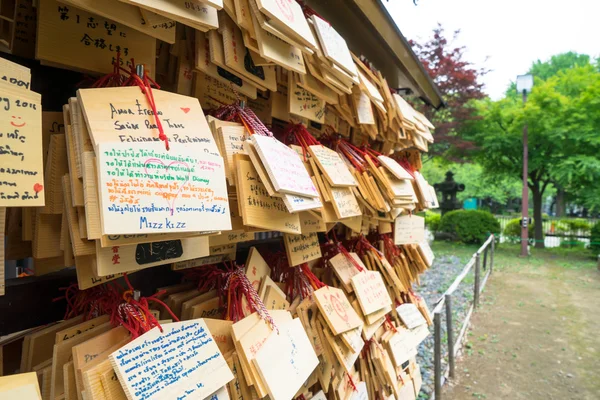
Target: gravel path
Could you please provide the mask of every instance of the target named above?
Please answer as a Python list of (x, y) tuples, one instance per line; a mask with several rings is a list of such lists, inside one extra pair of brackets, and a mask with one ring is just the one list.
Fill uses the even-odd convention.
[[(430, 310), (433, 311), (435, 304), (446, 289), (450, 286), (457, 276), (464, 269), (464, 264), (458, 257), (450, 255), (437, 257), (432, 267), (420, 277), (422, 286), (414, 288), (424, 298)], [(418, 350), (417, 361), (420, 366), (423, 379), (423, 385), (418, 399), (429, 399), (434, 389), (434, 357), (433, 353), (434, 348), (433, 325), (430, 329), (431, 335), (420, 345)], [(473, 276), (470, 272), (455, 292), (452, 299), (454, 338), (456, 340), (473, 297)], [(447, 346), (445, 313), (442, 313), (442, 349), (444, 353), (444, 358), (442, 362), (442, 370), (445, 370), (447, 363)]]

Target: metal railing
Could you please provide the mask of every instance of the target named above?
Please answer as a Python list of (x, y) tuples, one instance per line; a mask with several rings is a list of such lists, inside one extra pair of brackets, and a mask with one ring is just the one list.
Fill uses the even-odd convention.
[[(495, 245), (495, 236), (491, 235), (482, 246), (481, 246), (454, 281), (438, 301), (433, 311), (434, 321), (434, 399), (441, 400), (442, 396), (442, 387), (448, 377), (455, 378), (455, 359), (462, 348), (462, 342), (465, 336), (473, 311), (477, 309), (479, 305), (479, 297), (484, 288), (487, 281), (493, 270)], [(452, 316), (452, 295), (474, 266), (474, 292), (473, 301), (466, 316), (457, 339), (454, 341), (453, 323)], [(442, 374), (442, 331), (441, 324), (442, 310), (445, 310), (446, 316), (448, 352), (448, 367)], [(483, 262), (483, 272), (488, 271), (481, 281), (481, 276), (482, 260)], [(489, 253), (489, 269), (488, 266), (488, 251)]]

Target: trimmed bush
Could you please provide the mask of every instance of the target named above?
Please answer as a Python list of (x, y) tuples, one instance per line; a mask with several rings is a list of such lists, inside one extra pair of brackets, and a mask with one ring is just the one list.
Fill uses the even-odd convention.
[(447, 233), (454, 237), (458, 241), (470, 244), (476, 244), (483, 243), (491, 233), (500, 233), (500, 224), (491, 213), (479, 210), (457, 210), (446, 213), (441, 219), (440, 226), (440, 231)]
[(564, 239), (560, 241), (560, 247), (563, 248), (576, 248), (585, 249), (586, 245), (586, 243), (582, 241), (578, 240), (574, 240)]
[(425, 214), (425, 225), (429, 230), (430, 232), (434, 233), (439, 231), (440, 224), (441, 220), (441, 214), (430, 211), (426, 211)]
[[(517, 218), (509, 221), (505, 227), (503, 232), (504, 238), (507, 242), (515, 244), (520, 243), (521, 233), (521, 223), (520, 225), (521, 219)], [(534, 239), (535, 235), (534, 227), (536, 222), (532, 222), (528, 227), (528, 235), (529, 239)]]
[(600, 252), (600, 222), (599, 222), (594, 225), (591, 229), (590, 249), (591, 249), (596, 252)]

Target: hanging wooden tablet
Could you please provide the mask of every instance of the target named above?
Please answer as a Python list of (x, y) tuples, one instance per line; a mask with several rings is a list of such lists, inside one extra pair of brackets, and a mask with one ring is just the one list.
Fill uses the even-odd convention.
[(327, 228), (323, 218), (320, 213), (316, 212), (301, 212), (299, 216), (300, 216), (300, 222), (301, 226), (302, 234), (307, 235), (305, 234), (316, 232), (326, 232)]
[(68, 103), (69, 105), (70, 121), (72, 131), (71, 140), (73, 144), (73, 148), (76, 164), (77, 178), (82, 179), (83, 175), (82, 158), (85, 151), (90, 152), (94, 150), (89, 135), (82, 112), (76, 97), (71, 97)]
[(155, 65), (156, 39), (108, 19), (102, 18), (88, 12), (62, 5), (54, 0), (44, 0), (39, 2), (38, 11), (38, 27), (35, 58), (72, 69), (97, 73), (108, 73), (113, 72), (112, 62), (119, 50), (123, 58), (128, 60), (133, 57), (138, 63), (146, 64), (150, 74), (154, 73)]
[(338, 335), (342, 333), (361, 326), (362, 321), (356, 313), (342, 290), (332, 287), (326, 286), (314, 292), (313, 295), (321, 313), (334, 335)]
[[(198, 82), (199, 77), (196, 78), (196, 92), (204, 93), (217, 91), (218, 96), (214, 96), (227, 104), (231, 104), (236, 100), (235, 95), (231, 96), (229, 93), (231, 87), (235, 88), (239, 93), (254, 99), (257, 95), (256, 86), (252, 85), (250, 82), (235, 74), (222, 68), (211, 61), (211, 49), (209, 44), (209, 40), (206, 34), (196, 30), (195, 47), (196, 45), (196, 56), (195, 65), (196, 69), (204, 73), (205, 75), (222, 84), (222, 86), (213, 83), (205, 78), (203, 82)], [(203, 108), (208, 108), (207, 104), (202, 101)], [(205, 89), (199, 90), (198, 85)], [(195, 97), (199, 97), (197, 93)]]
[[(259, 321), (250, 328), (240, 338), (236, 333), (235, 336), (239, 342), (239, 346), (236, 344), (242, 365), (246, 367), (244, 375), (256, 390), (260, 398), (264, 397), (268, 394), (268, 390), (260, 376), (255, 363), (253, 362), (256, 356), (270, 335), (275, 330), (265, 320), (259, 319)], [(292, 321), (292, 317), (290, 313), (286, 311), (276, 310), (271, 310), (269, 313), (273, 319), (276, 327)]]
[[(326, 340), (330, 347), (336, 359), (346, 372), (351, 372), (354, 364), (359, 357), (360, 353), (349, 349), (343, 342), (340, 335), (335, 336), (327, 326), (323, 324), (323, 329), (322, 331), (324, 335)], [(338, 370), (338, 373), (342, 372)]]
[(410, 303), (406, 303), (401, 305), (396, 308), (398, 315), (406, 327), (411, 330), (420, 326), (426, 324), (426, 320), (418, 309), (414, 304)]
[(259, 156), (251, 139), (247, 139), (244, 143), (244, 149), (256, 171), (262, 184), (264, 185), (267, 192), (269, 196), (274, 197), (282, 198), (284, 194), (276, 192), (274, 188), (267, 172)]
[(294, 39), (309, 48), (315, 50), (318, 46), (315, 38), (307, 22), (302, 9), (300, 5), (294, 1), (282, 0), (255, 0), (259, 10), (269, 18), (269, 23), (286, 33)]
[(315, 198), (299, 196), (285, 193), (281, 193), (280, 195), (286, 206), (288, 212), (293, 213), (301, 212), (303, 211), (320, 209), (322, 207), (322, 203), (319, 198)]
[[(372, 100), (378, 107), (382, 108), (382, 112), (386, 113), (387, 111), (384, 105), (384, 99), (379, 89), (374, 82), (378, 81), (367, 76), (368, 69), (360, 70), (359, 68), (358, 72), (358, 76), (361, 84), (366, 89), (369, 96)], [(355, 60), (357, 59), (353, 57)]]
[(223, 156), (225, 163), (225, 172), (227, 180), (230, 186), (235, 186), (236, 176), (233, 160), (233, 155), (239, 153), (244, 153), (243, 145), (245, 138), (248, 134), (246, 128), (243, 126), (224, 126), (217, 129), (217, 138), (222, 142)]
[[(110, 361), (114, 368), (129, 400), (142, 399), (152, 393), (170, 397), (186, 396), (193, 393), (199, 398), (204, 398), (232, 380), (233, 376), (215, 342), (211, 337), (207, 327), (203, 320), (179, 322), (162, 325), (162, 331), (157, 327), (138, 338), (109, 356)], [(187, 354), (186, 358), (174, 357), (169, 360), (163, 357), (152, 357), (152, 355), (167, 354), (178, 350), (183, 354)], [(170, 373), (158, 378), (150, 372), (155, 368), (160, 369), (170, 367)], [(140, 356), (139, 352), (134, 350), (141, 345), (147, 348), (144, 355)], [(138, 360), (140, 366), (136, 368), (138, 364), (133, 360)]]
[(102, 353), (117, 344), (130, 337), (129, 331), (121, 326), (110, 330), (73, 347), (72, 350), (72, 359), (76, 393), (72, 398), (77, 399), (82, 399), (81, 392), (84, 388), (82, 370), (86, 364), (90, 363)]
[(292, 73), (288, 73), (288, 104), (290, 113), (322, 124), (324, 121), (325, 105), (325, 101), (302, 87), (297, 86)]
[(276, 191), (310, 197), (318, 197), (318, 192), (308, 174), (299, 156), (296, 152), (274, 138), (266, 136), (252, 135), (253, 144), (265, 167)]
[(357, 76), (357, 70), (346, 42), (342, 36), (327, 22), (315, 15), (310, 17), (314, 25), (319, 41), (320, 47), (327, 58), (345, 70), (345, 72), (352, 76)]
[(372, 313), (392, 304), (392, 301), (389, 295), (385, 284), (379, 271), (363, 271), (363, 272), (352, 277), (351, 282), (364, 315), (372, 314)]
[(42, 397), (36, 373), (31, 372), (29, 373), (25, 373), (0, 377), (0, 396), (4, 399), (37, 400), (42, 400)]
[(398, 164), (395, 160), (383, 155), (379, 155), (378, 159), (383, 165), (385, 167), (398, 179), (403, 180), (412, 180), (414, 179), (403, 167)]
[(44, 179), (45, 191), (45, 206), (39, 210), (45, 214), (59, 214), (63, 212), (64, 207), (63, 203), (62, 182), (62, 177), (69, 172), (67, 160), (67, 151), (65, 138), (65, 134), (55, 134), (50, 137), (47, 160), (44, 171), (45, 175)]
[(307, 235), (302, 234), (296, 235), (284, 234), (284, 243), (288, 259), (290, 266), (297, 266), (304, 263), (321, 258), (321, 251), (317, 233), (311, 233)]
[(371, 125), (375, 125), (375, 117), (370, 100), (366, 93), (359, 88), (355, 86), (353, 89), (353, 100), (355, 109), (356, 117), (359, 124)]
[(89, 241), (81, 238), (79, 234), (79, 221), (76, 215), (76, 211), (71, 202), (71, 191), (69, 175), (68, 174), (63, 177), (62, 187), (63, 185), (63, 191), (65, 198), (64, 211), (67, 218), (71, 242), (74, 256), (94, 255), (96, 252), (96, 243), (93, 241)]
[[(115, 341), (113, 345), (109, 347), (96, 356), (93, 360), (85, 364), (81, 370), (83, 386), (81, 393), (82, 398), (94, 400), (99, 399), (108, 398), (108, 387), (104, 386), (102, 382), (102, 375), (110, 369), (112, 372), (112, 367), (108, 359), (108, 355), (126, 344), (130, 341), (130, 337), (128, 335), (126, 338), (119, 341)], [(126, 399), (125, 394), (123, 392), (121, 400)]]
[(102, 277), (98, 275), (96, 260), (95, 256), (82, 256), (75, 258), (75, 264), (77, 275), (77, 283), (80, 290), (85, 290), (105, 283), (116, 279), (124, 275), (122, 273), (110, 274)]
[(2, 99), (0, 103), (0, 126), (5, 133), (0, 141), (0, 145), (3, 150), (0, 156), (0, 178), (2, 189), (0, 193), (0, 206), (19, 206), (24, 207), (43, 206), (45, 201), (42, 144), (41, 111), (41, 96), (37, 93), (14, 87), (0, 80), (0, 88), (3, 92)]
[(419, 242), (417, 246), (419, 253), (425, 262), (428, 267), (431, 267), (435, 258), (434, 254), (428, 242), (425, 240), (426, 241)]
[(257, 45), (260, 55), (266, 59), (287, 69), (302, 74), (306, 74), (306, 68), (301, 49), (264, 30), (258, 23), (253, 14), (252, 16), (255, 28)]
[(345, 70), (341, 68), (335, 63), (330, 62), (321, 60), (321, 66), (329, 73), (345, 85), (349, 87), (357, 86), (361, 85), (357, 75), (352, 75), (348, 74)]
[(405, 215), (396, 218), (394, 226), (394, 244), (398, 245), (405, 244), (410, 244), (423, 242), (425, 239), (425, 233), (424, 218), (416, 215)]
[[(272, 332), (255, 356), (254, 363), (260, 375), (268, 390), (270, 398), (274, 400), (286, 400), (294, 397), (294, 395), (318, 365), (318, 360), (299, 318), (278, 326), (278, 332)], [(287, 379), (280, 379), (283, 375)]]
[(82, 159), (82, 165), (84, 172), (83, 180), (84, 202), (85, 216), (86, 220), (87, 238), (90, 240), (95, 240), (100, 239), (102, 235), (100, 217), (100, 212), (97, 185), (97, 180), (96, 159), (93, 152), (84, 152)]
[(243, 74), (239, 71), (235, 70), (226, 64), (225, 59), (225, 54), (223, 38), (221, 34), (216, 30), (212, 30), (205, 34), (208, 39), (210, 54), (210, 61), (225, 71), (235, 76), (239, 76), (243, 78), (252, 85), (263, 91), (269, 90), (263, 85), (262, 81), (250, 79), (248, 76)]
[(357, 182), (352, 174), (349, 170), (347, 165), (341, 158), (337, 152), (321, 145), (315, 145), (307, 147), (309, 152), (316, 162), (331, 186), (336, 187), (340, 187), (357, 186)]
[(197, 289), (191, 289), (193, 290), (179, 292), (168, 295), (166, 299), (165, 303), (178, 318), (182, 320), (182, 306), (184, 302), (193, 298), (197, 297), (200, 293)]
[(250, 389), (248, 385), (245, 377), (243, 373), (241, 363), (238, 356), (237, 352), (233, 352), (231, 356), (227, 360), (229, 366), (235, 378), (227, 385), (232, 399), (237, 400), (242, 400), (247, 398), (251, 398)]
[(353, 193), (352, 188), (348, 187), (328, 187), (327, 190), (329, 190), (335, 212), (338, 218), (342, 219), (354, 217), (363, 215), (361, 211), (355, 196)]
[(248, 279), (256, 291), (258, 292), (260, 284), (262, 278), (271, 274), (271, 269), (255, 247), (251, 247), (246, 261), (246, 275)]
[(230, 261), (235, 260), (236, 253), (225, 254), (212, 256), (207, 256), (190, 260), (176, 262), (172, 264), (172, 270), (176, 271), (186, 269), (195, 268), (207, 265), (217, 264), (221, 263), (225, 261)]
[(218, 22), (217, 9), (209, 5), (195, 2), (189, 2), (182, 0), (119, 0), (119, 1), (140, 7), (164, 16), (191, 27), (200, 30), (205, 31), (209, 29), (215, 29), (219, 27)]
[(281, 290), (277, 290), (273, 287), (267, 287), (263, 301), (267, 310), (289, 310), (290, 304), (286, 299), (285, 295), (282, 296)]
[(241, 157), (238, 155), (233, 156), (237, 166), (238, 176), (238, 182), (237, 186), (239, 199), (241, 199), (240, 204), (245, 225), (264, 229), (275, 230), (288, 233), (301, 234), (300, 222), (298, 214), (289, 214), (281, 198), (274, 198), (269, 196), (255, 169), (247, 158)]
[(241, 31), (228, 16), (224, 16), (225, 23), (223, 27), (223, 40), (224, 59), (227, 66), (251, 81), (270, 90), (275, 91), (277, 87), (274, 67), (270, 66), (256, 66), (249, 51), (243, 44), (243, 37)]
[[(166, 150), (163, 143), (150, 143), (133, 145), (125, 143), (104, 143), (99, 146), (98, 157), (98, 183), (103, 234), (124, 234), (186, 232), (196, 232), (206, 230), (230, 230), (231, 226), (223, 160), (220, 156), (199, 153), (198, 148), (173, 145), (170, 151)], [(128, 165), (127, 173), (122, 172), (120, 165)]]
[(217, 246), (221, 246), (255, 240), (255, 234), (251, 232), (247, 232), (243, 230), (233, 230), (231, 231), (225, 231), (218, 235), (209, 236), (209, 242), (211, 247)]
[(211, 335), (213, 339), (216, 343), (220, 350), (222, 354), (226, 354), (230, 352), (235, 350), (235, 346), (232, 339), (231, 334), (231, 327), (233, 323), (232, 321), (228, 321), (213, 319), (206, 318), (204, 320)]
[(285, 294), (269, 276), (267, 275), (262, 278), (261, 281), (259, 288), (257, 292), (260, 298), (264, 300), (266, 293), (266, 292), (268, 288), (272, 288), (277, 291), (283, 296), (285, 297)]
[(173, 240), (149, 243), (127, 246), (115, 246), (111, 248), (102, 248), (96, 242), (96, 250), (97, 272), (99, 276), (104, 276), (147, 268), (160, 265), (204, 257), (209, 255), (208, 237), (193, 237), (179, 240)]
[(235, 243), (228, 243), (226, 244), (217, 245), (213, 246), (209, 246), (209, 255), (216, 255), (229, 254), (237, 251), (237, 244)]
[(36, 215), (36, 227), (32, 243), (33, 256), (40, 259), (45, 258), (62, 257), (63, 253), (60, 249), (60, 234), (62, 218), (61, 214), (42, 214), (38, 211)]
[[(184, 298), (188, 299), (184, 301), (181, 304), (180, 320), (191, 320), (191, 315), (192, 307), (205, 302), (217, 296), (216, 290), (212, 290), (207, 292), (190, 298), (189, 295), (183, 295), (183, 299)], [(189, 293), (194, 294), (199, 292), (195, 291), (179, 292), (180, 293)], [(169, 300), (169, 298), (166, 299)]]
[(53, 351), (52, 372), (51, 398), (55, 398), (63, 394), (64, 394), (64, 382), (63, 365), (69, 361), (72, 357), (72, 348), (75, 346), (112, 329), (110, 322), (106, 322), (88, 330), (84, 330), (76, 331), (68, 340), (60, 342), (58, 337)]
[(25, 67), (21, 65), (10, 61), (6, 59), (2, 58), (0, 62), (0, 81), (20, 89), (30, 90), (31, 76), (30, 69)]
[(138, 8), (132, 5), (115, 0), (106, 0), (99, 2), (92, 0), (66, 0), (65, 3), (67, 4), (111, 20), (145, 34), (168, 43), (175, 43), (175, 30), (176, 25), (175, 21), (169, 20), (167, 22), (156, 24), (147, 23), (142, 17)]
[[(340, 282), (347, 293), (352, 293), (354, 289), (352, 285), (352, 277), (353, 277), (361, 272), (348, 258), (347, 256), (340, 252), (340, 253), (330, 259), (329, 262)], [(367, 270), (357, 254), (353, 252), (349, 254), (360, 267), (364, 270)]]
[(192, 308), (190, 311), (190, 318), (193, 320), (200, 318), (219, 318), (223, 313), (223, 308), (220, 301), (219, 297), (215, 297), (202, 303), (194, 306)]
[(417, 349), (413, 344), (412, 335), (410, 331), (406, 329), (399, 329), (398, 332), (394, 333), (389, 340), (388, 345), (390, 355), (396, 367), (400, 367), (409, 359), (417, 354)]
[(173, 21), (173, 20), (161, 15), (142, 8), (138, 8), (139, 13), (146, 24), (153, 25), (158, 25), (167, 23)]
[[(81, 89), (77, 92), (79, 103), (84, 115), (91, 139), (96, 149), (99, 143), (106, 142), (137, 143), (160, 142), (154, 114), (147, 100), (138, 87), (117, 87), (119, 88)], [(153, 90), (152, 92), (163, 127), (170, 144), (174, 148), (178, 145), (197, 145), (202, 153), (205, 147), (209, 153), (218, 155), (219, 153), (199, 103), (198, 99), (159, 90)]]
[[(338, 94), (333, 90), (322, 82), (313, 76), (313, 75), (309, 70), (305, 75), (301, 74), (297, 74), (297, 85), (302, 87), (317, 96), (324, 100), (329, 104), (338, 104)], [(339, 132), (339, 127), (335, 130)], [(325, 118), (327, 119), (327, 115)]]
[(202, 236), (208, 236), (204, 233), (200, 232), (191, 232), (187, 233), (174, 233), (152, 234), (122, 235), (102, 235), (99, 241), (100, 247), (104, 248), (118, 246), (125, 246), (141, 244), (158, 241), (176, 240), (178, 239)]

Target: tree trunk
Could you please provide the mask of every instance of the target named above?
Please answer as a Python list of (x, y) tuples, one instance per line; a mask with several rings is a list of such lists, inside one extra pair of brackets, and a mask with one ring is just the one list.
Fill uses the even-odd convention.
[(556, 200), (556, 216), (559, 217), (565, 217), (566, 215), (566, 194), (564, 190), (565, 189), (559, 188), (557, 189)]
[(539, 182), (535, 182), (532, 186), (533, 204), (534, 231), (535, 235), (535, 248), (545, 248), (543, 233), (542, 208), (543, 193), (540, 189)]

